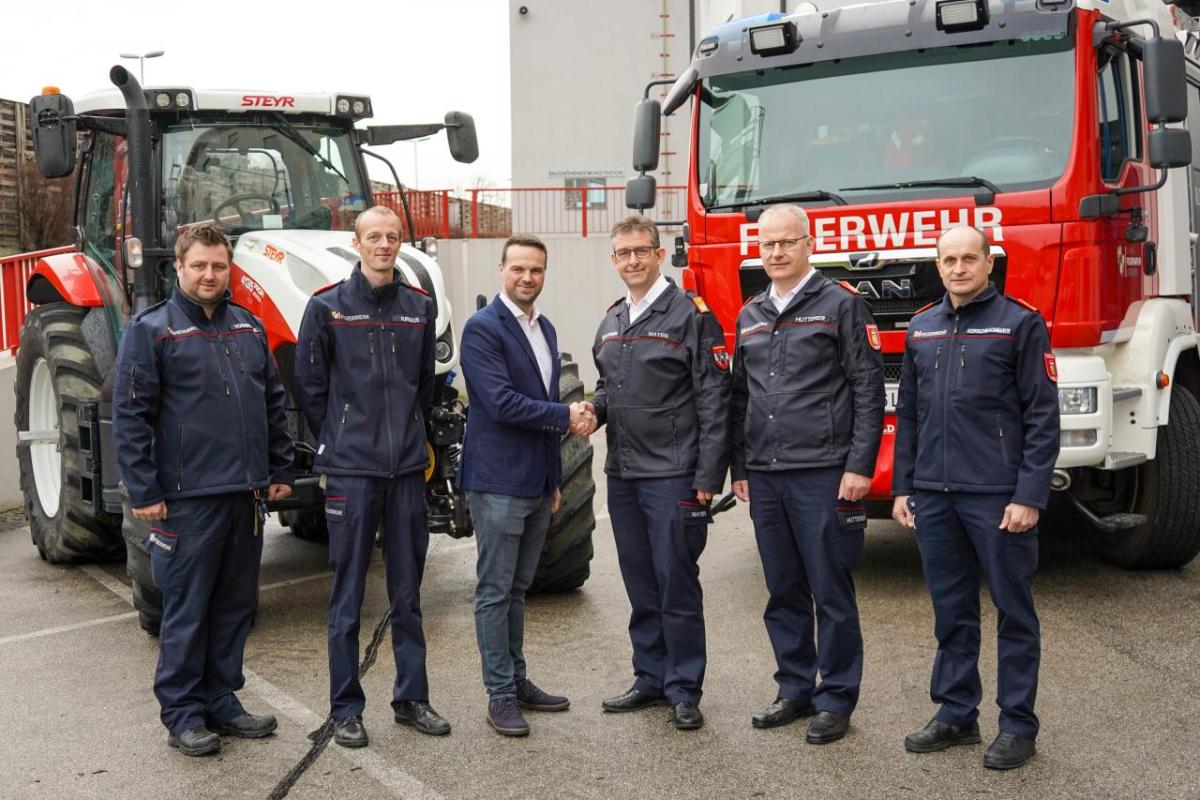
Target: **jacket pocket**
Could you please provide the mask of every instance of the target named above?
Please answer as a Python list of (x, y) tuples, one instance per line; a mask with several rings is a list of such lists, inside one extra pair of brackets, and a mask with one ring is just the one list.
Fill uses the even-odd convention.
[(132, 364), (127, 368), (128, 391), (127, 396), (128, 400), (133, 401), (137, 399), (137, 393), (136, 389), (138, 372), (136, 364)]
[(1007, 442), (1005, 437), (1001, 414), (997, 413), (994, 416), (994, 422), (998, 443), (1001, 458), (1004, 464), (1008, 466), (1012, 465), (1009, 455)]
[(177, 454), (176, 462), (177, 482), (177, 491), (182, 491), (183, 477), (183, 462), (185, 449), (184, 438), (184, 427), (181, 422), (178, 427)]
[(835, 549), (838, 562), (848, 571), (859, 567), (865, 542), (865, 529), (867, 525), (867, 512), (864, 504), (841, 501), (835, 508), (836, 524), (828, 527), (827, 532), (836, 536)]

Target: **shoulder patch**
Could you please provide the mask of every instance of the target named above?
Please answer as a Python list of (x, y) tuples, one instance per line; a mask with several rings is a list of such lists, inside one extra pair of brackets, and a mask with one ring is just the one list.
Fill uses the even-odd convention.
[(702, 297), (698, 295), (689, 295), (689, 297), (700, 313), (711, 313), (711, 311)]
[(607, 307), (606, 311), (611, 311), (615, 309), (619, 304), (625, 300), (625, 297), (620, 297)]
[(836, 283), (850, 293), (856, 295), (860, 294), (856, 288), (848, 282), (844, 280), (840, 280)]
[(940, 302), (940, 300), (935, 300), (921, 307), (914, 312), (914, 316), (932, 308)]

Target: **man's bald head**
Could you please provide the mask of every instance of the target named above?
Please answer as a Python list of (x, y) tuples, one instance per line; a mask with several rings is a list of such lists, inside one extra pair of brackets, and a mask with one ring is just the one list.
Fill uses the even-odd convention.
[(959, 225), (947, 229), (939, 238), (937, 242), (937, 251), (940, 257), (943, 247), (943, 243), (950, 239), (957, 244), (962, 244), (974, 238), (984, 259), (990, 255), (990, 243), (985, 232), (980, 228), (968, 225)]
[(391, 221), (399, 231), (403, 229), (399, 216), (392, 210), (385, 206), (376, 205), (369, 208), (359, 214), (355, 221), (355, 238), (361, 238), (364, 229), (368, 223)]

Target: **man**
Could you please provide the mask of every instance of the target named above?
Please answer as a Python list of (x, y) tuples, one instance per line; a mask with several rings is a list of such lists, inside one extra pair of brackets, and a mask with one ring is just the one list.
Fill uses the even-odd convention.
[(733, 490), (738, 498), (749, 503), (769, 594), (764, 617), (777, 662), (778, 699), (751, 720), (758, 728), (772, 728), (812, 715), (806, 737), (810, 744), (825, 744), (843, 738), (858, 698), (862, 668), (862, 641), (852, 573), (861, 556), (867, 515), (861, 501), (869, 489), (881, 436), (884, 400), (879, 334), (864, 300), (846, 284), (836, 284), (813, 270), (809, 260), (813, 245), (806, 213), (797, 205), (779, 205), (766, 208), (759, 220), (759, 250), (771, 285), (746, 303), (737, 320), (731, 416)]
[(346, 747), (365, 747), (370, 740), (361, 720), (366, 701), (359, 679), (359, 627), (366, 578), (377, 530), (381, 533), (396, 674), (392, 703), (395, 721), (430, 735), (447, 735), (451, 726), (429, 706), (425, 644), (420, 603), (420, 586), (428, 544), (423, 475), (428, 462), (425, 420), (433, 401), (436, 310), (429, 295), (403, 281), (395, 265), (402, 237), (400, 219), (388, 208), (375, 205), (357, 217), (352, 245), (361, 257), (348, 278), (317, 292), (308, 303), (297, 342), (296, 381), (299, 404), (316, 439), (315, 470), (325, 475), (325, 511), (329, 534), (329, 559), (334, 572), (328, 620), (331, 713), (336, 743)]
[(219, 751), (219, 734), (245, 738), (265, 737), (277, 728), (274, 716), (248, 714), (234, 693), (244, 685), (243, 654), (257, 600), (265, 501), (281, 500), (291, 494), (293, 448), (286, 429), (284, 390), (259, 319), (230, 301), (231, 244), (216, 226), (208, 223), (186, 228), (175, 240), (176, 286), (168, 299), (132, 317), (120, 345), (113, 396), (118, 468), (135, 518), (151, 522), (148, 546), (154, 583), (162, 593), (160, 651), (154, 685), (170, 746), (191, 757)]
[(544, 286), (547, 263), (547, 247), (538, 237), (517, 235), (505, 241), (498, 270), (503, 288), (490, 305), (477, 312), (465, 324), (461, 345), (461, 363), (470, 403), (458, 484), (466, 493), (478, 550), (475, 622), (484, 683), (489, 699), (486, 720), (497, 733), (506, 736), (526, 736), (530, 729), (520, 709), (557, 712), (569, 709), (569, 698), (546, 693), (528, 679), (523, 647), (525, 595), (535, 575), (551, 518), (561, 502), (561, 438), (571, 427), (582, 430), (587, 414), (582, 403), (567, 405), (559, 402), (559, 357), (555, 328), (534, 304)]
[(1051, 476), (1059, 449), (1059, 422), (1056, 366), (1044, 321), (1034, 308), (999, 293), (988, 284), (994, 261), (985, 233), (974, 227), (953, 227), (938, 241), (938, 269), (947, 294), (914, 316), (908, 332), (897, 406), (893, 517), (916, 530), (925, 576), (933, 602), (937, 648), (929, 695), (941, 708), (924, 729), (905, 737), (906, 750), (923, 753), (981, 741), (977, 718), (982, 689), (977, 665), (980, 645), (979, 570), (981, 565), (997, 613), (999, 734), (984, 754), (984, 766), (997, 769), (1019, 768), (1034, 755), (1039, 722), (1034, 712), (1041, 638), (1030, 583), (1038, 558), (1037, 522), (1049, 498)]
[(671, 706), (673, 726), (681, 730), (699, 729), (705, 721), (699, 707), (706, 664), (706, 644), (698, 560), (706, 544), (710, 500), (723, 487), (728, 461), (729, 360), (721, 327), (700, 297), (683, 291), (659, 271), (664, 254), (654, 222), (636, 214), (619, 221), (612, 230), (612, 263), (629, 292), (610, 307), (598, 330), (593, 351), (599, 377), (593, 401), (597, 424), (607, 424), (607, 474), (608, 502), (621, 571), (632, 608), (629, 630), (633, 648), (634, 685), (625, 694), (602, 701), (605, 712), (627, 712), (666, 702)]

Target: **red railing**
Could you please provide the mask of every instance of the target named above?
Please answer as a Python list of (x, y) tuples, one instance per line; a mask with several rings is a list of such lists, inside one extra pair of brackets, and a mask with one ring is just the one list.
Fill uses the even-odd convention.
[(0, 258), (0, 349), (15, 353), (19, 345), (20, 328), (28, 312), (32, 306), (27, 300), (25, 292), (26, 284), (38, 260), (46, 256), (72, 251), (73, 247), (65, 246)]

